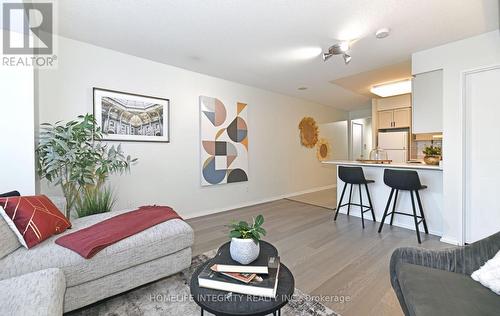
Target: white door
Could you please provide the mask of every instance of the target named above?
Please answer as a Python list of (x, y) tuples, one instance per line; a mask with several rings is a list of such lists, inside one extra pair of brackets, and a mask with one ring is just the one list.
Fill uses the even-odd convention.
[(498, 198), (499, 194), (500, 164), (500, 151), (499, 147), (500, 125), (498, 121), (500, 117), (500, 90), (498, 86), (500, 79), (500, 64), (499, 66), (472, 72), (466, 73), (464, 82), (465, 96), (465, 130), (466, 134), (465, 147), (465, 154), (466, 178), (464, 183), (466, 200), (465, 205), (465, 242), (470, 243), (478, 240), (500, 231), (500, 204)]
[(352, 158), (353, 160), (358, 159), (363, 157), (363, 124), (353, 122), (352, 125)]

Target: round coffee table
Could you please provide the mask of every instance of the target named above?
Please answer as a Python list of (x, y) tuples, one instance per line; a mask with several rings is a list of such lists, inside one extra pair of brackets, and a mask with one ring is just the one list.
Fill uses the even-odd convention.
[[(281, 263), (280, 268), (277, 293), (275, 298), (267, 298), (229, 292), (199, 287), (198, 282), (198, 275), (207, 265), (211, 264), (210, 259), (196, 269), (192, 276), (190, 284), (191, 294), (194, 300), (201, 308), (201, 315), (203, 316), (205, 310), (218, 316), (251, 315), (255, 316), (272, 314), (275, 315), (281, 315), (281, 308), (288, 303), (294, 292), (294, 278), (291, 272), (285, 265)], [(278, 253), (275, 247), (264, 241), (260, 241), (260, 254), (266, 256), (277, 256)], [(224, 251), (229, 252), (229, 242), (221, 246), (217, 252)]]

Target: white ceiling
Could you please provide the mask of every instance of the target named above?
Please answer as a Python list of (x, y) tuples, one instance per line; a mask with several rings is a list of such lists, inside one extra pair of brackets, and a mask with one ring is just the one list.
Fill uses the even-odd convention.
[[(299, 0), (116, 0), (58, 0), (58, 15), (59, 33), (64, 36), (171, 65), (344, 109), (350, 110), (365, 106), (369, 100), (366, 96), (354, 93), (329, 82), (336, 79), (408, 60), (413, 52), (468, 37), (498, 28), (498, 0), (333, 0), (327, 1)], [(352, 62), (346, 66), (341, 57), (335, 56), (325, 63), (318, 57), (303, 60), (297, 59), (294, 53), (297, 49), (319, 46), (325, 50), (338, 40), (347, 40), (358, 39), (352, 46)], [(378, 41), (373, 34), (380, 27), (389, 27), (392, 34), (387, 38)], [(301, 91), (296, 89), (303, 86), (309, 89)]]

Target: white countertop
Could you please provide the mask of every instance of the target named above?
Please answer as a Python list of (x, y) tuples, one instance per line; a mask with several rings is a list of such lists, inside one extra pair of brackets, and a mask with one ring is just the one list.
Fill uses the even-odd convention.
[(329, 161), (323, 161), (324, 164), (341, 165), (347, 165), (367, 167), (390, 168), (416, 169), (434, 170), (442, 172), (443, 168), (439, 166), (428, 165), (421, 163), (398, 163), (382, 164), (366, 163), (357, 161), (341, 160), (333, 160)]

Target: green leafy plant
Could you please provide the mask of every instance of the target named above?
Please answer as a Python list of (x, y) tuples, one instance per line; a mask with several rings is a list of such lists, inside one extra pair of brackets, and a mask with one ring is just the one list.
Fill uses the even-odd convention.
[(266, 231), (261, 227), (264, 222), (264, 217), (261, 215), (259, 215), (255, 218), (253, 218), (253, 222), (251, 226), (245, 221), (234, 222), (229, 225), (230, 229), (229, 237), (232, 238), (249, 239), (253, 239), (257, 244), (261, 237), (266, 235)]
[(107, 187), (100, 189), (95, 188), (97, 187), (89, 187), (84, 189), (80, 199), (77, 200), (76, 205), (76, 212), (78, 217), (82, 217), (111, 211), (116, 201), (113, 193), (111, 189)]
[(435, 147), (431, 145), (432, 146), (426, 146), (423, 151), (423, 153), (427, 156), (441, 156), (442, 152), (441, 147)]
[(66, 123), (58, 122), (51, 124), (45, 123), (41, 125), (39, 141), (36, 151), (38, 157), (37, 162), (37, 171), (41, 179), (47, 179), (51, 184), (61, 187), (66, 200), (66, 213), (68, 217), (76, 203), (80, 203), (81, 195), (88, 189), (93, 188), (99, 190), (111, 174), (124, 172), (130, 170), (130, 165), (138, 160), (124, 155), (120, 144), (116, 147), (101, 143), (102, 137), (101, 129), (97, 125), (93, 115), (87, 114)]

